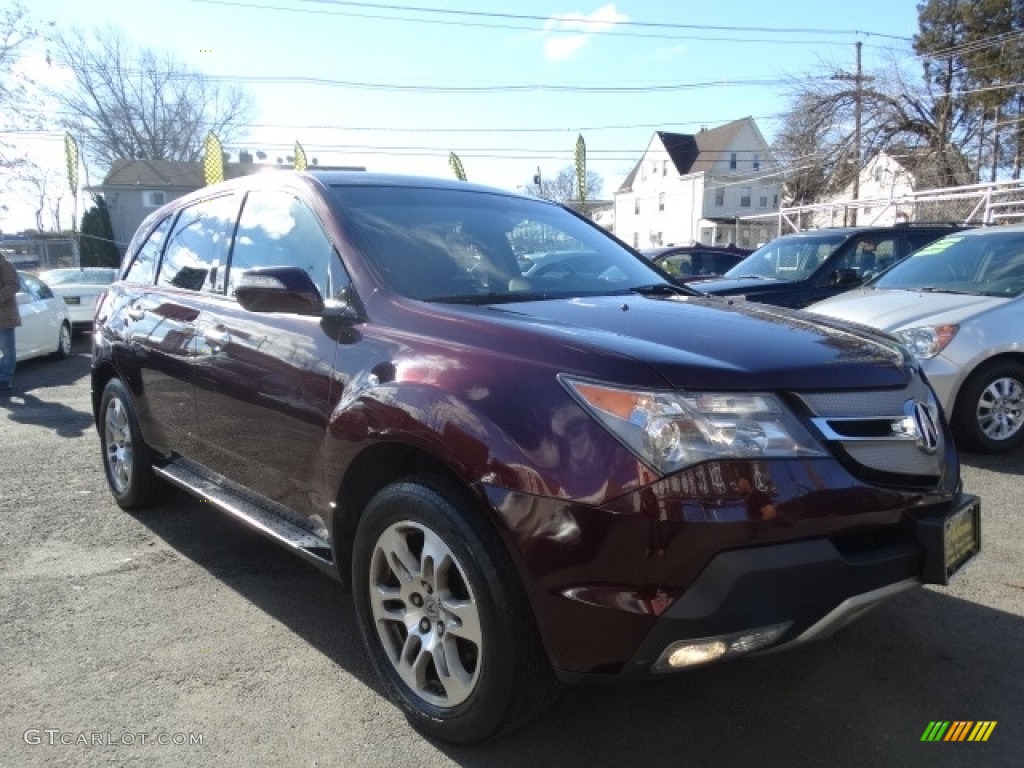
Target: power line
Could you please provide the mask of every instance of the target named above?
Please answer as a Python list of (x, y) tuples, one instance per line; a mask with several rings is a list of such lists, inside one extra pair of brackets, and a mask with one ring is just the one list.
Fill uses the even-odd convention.
[[(626, 37), (702, 40), (712, 42), (761, 42), (777, 44), (817, 45), (835, 43), (830, 40), (786, 40), (776, 37), (761, 39), (747, 37), (729, 38), (625, 31), (619, 28), (653, 29), (774, 34), (862, 35), (907, 42), (909, 38), (885, 33), (857, 30), (837, 30), (814, 28), (782, 28), (711, 25), (692, 25), (663, 22), (622, 21), (606, 22), (562, 15), (544, 16), (459, 10), (358, 2), (334, 2), (330, 0), (306, 0), (312, 4), (353, 7), (359, 9), (402, 11), (443, 16), (438, 19), (408, 17), (396, 15), (379, 15), (334, 9), (291, 8), (231, 0), (191, 0), (196, 3), (289, 13), (297, 13), (377, 19), (426, 24), (439, 24), (500, 29), (519, 29), (560, 33), (586, 33), (587, 29), (551, 29), (543, 26), (553, 22), (573, 23), (585, 27), (601, 27), (600, 33)], [(532, 24), (488, 23), (456, 20), (460, 17), (512, 21), (534, 22)]]

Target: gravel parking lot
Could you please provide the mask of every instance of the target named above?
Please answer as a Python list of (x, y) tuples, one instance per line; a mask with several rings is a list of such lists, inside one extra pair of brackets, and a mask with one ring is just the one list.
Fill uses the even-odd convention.
[[(355, 629), (352, 603), (345, 589), (285, 551), (193, 499), (172, 493), (161, 507), (132, 516), (117, 509), (105, 488), (88, 398), (89, 342), (78, 338), (73, 357), (62, 362), (38, 361), (20, 365), (16, 394), (0, 406), (0, 766), (640, 766), (1019, 765), (1024, 739), (1024, 451), (1000, 457), (962, 456), (966, 486), (983, 499), (984, 553), (945, 589), (928, 588), (900, 596), (833, 637), (799, 651), (737, 661), (646, 684), (585, 686), (569, 690), (540, 720), (504, 739), (469, 749), (426, 741), (380, 695)], [(934, 720), (998, 721), (986, 743), (921, 743), (922, 732)]]

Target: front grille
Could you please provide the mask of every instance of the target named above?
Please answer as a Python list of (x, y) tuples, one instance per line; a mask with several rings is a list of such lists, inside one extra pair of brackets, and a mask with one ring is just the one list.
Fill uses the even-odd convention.
[[(942, 472), (945, 447), (937, 402), (930, 387), (916, 374), (904, 389), (848, 392), (798, 393), (798, 397), (812, 416), (811, 420), (827, 443), (840, 449), (853, 462), (872, 471), (893, 475), (911, 475), (921, 477), (938, 477)], [(929, 428), (928, 415), (934, 429)]]

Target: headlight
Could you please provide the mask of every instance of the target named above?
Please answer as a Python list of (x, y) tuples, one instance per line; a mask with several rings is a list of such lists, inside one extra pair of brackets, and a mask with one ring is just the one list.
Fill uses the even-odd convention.
[(736, 458), (804, 457), (825, 455), (823, 450), (775, 395), (764, 393), (730, 393), (651, 391), (624, 389), (562, 376), (562, 382), (586, 410), (642, 460), (660, 473), (667, 474), (706, 460)]
[(959, 329), (958, 325), (939, 325), (912, 328), (900, 331), (895, 334), (914, 356), (920, 359), (928, 359), (938, 354), (952, 341)]

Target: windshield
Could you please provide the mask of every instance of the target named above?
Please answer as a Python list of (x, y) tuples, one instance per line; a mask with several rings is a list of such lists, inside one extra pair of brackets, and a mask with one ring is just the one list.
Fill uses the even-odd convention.
[(908, 259), (896, 265), (872, 283), (872, 287), (883, 289), (923, 290), (998, 296), (1018, 296), (1024, 289), (1024, 233), (1020, 230), (1003, 232), (997, 229), (979, 230), (977, 234), (947, 236), (917, 251)]
[(39, 278), (49, 285), (108, 285), (116, 280), (116, 270), (109, 268), (83, 268), (81, 269), (56, 269), (40, 273)]
[(332, 192), (344, 207), (344, 220), (378, 275), (391, 289), (405, 296), (421, 300), (478, 303), (621, 293), (670, 285), (660, 272), (604, 232), (561, 207), (543, 201), (471, 190), (358, 186), (336, 186)]
[(812, 274), (835, 250), (846, 239), (845, 235), (832, 233), (816, 236), (785, 236), (777, 238), (758, 249), (737, 265), (724, 274), (728, 277), (758, 277), (788, 281), (802, 280)]

